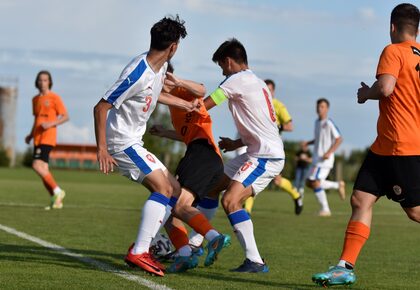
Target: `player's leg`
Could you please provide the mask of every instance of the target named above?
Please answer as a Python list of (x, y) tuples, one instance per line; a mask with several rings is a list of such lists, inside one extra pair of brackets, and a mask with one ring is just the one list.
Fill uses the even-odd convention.
[(308, 178), (307, 183), (308, 186), (313, 189), (316, 198), (320, 206), (320, 210), (318, 215), (323, 217), (327, 217), (331, 216), (331, 212), (326, 194), (324, 190), (321, 185), (321, 181), (327, 177), (329, 173), (329, 169), (315, 165), (313, 165), (310, 172), (311, 172)]
[[(242, 204), (247, 198), (253, 194), (257, 194), (265, 188), (275, 176), (279, 175), (284, 165), (284, 160), (277, 160), (273, 161), (268, 159), (254, 158), (246, 156), (244, 157), (239, 156), (225, 165), (225, 171), (228, 176), (232, 176), (232, 181), (223, 196), (222, 200), (222, 204), (237, 237), (245, 253), (246, 258), (242, 265), (232, 271), (241, 272), (268, 272), (268, 267), (260, 256), (255, 239), (252, 220), (248, 213), (242, 208)], [(232, 175), (233, 168), (238, 168)]]
[(314, 274), (312, 280), (316, 283), (323, 286), (338, 285), (348, 285), (353, 284), (356, 280), (353, 270), (360, 252), (368, 238), (370, 233), (373, 206), (378, 199), (378, 197), (372, 194), (359, 190), (355, 190), (353, 193), (351, 198), (352, 214), (346, 229), (342, 253), (339, 261), (337, 265), (326, 272)]
[(49, 206), (44, 209), (59, 209), (63, 207), (62, 201), (65, 196), (65, 192), (58, 186), (53, 176), (49, 170), (49, 164), (48, 166), (49, 159), (49, 155), (53, 147), (46, 145), (42, 145), (34, 147), (34, 159), (32, 165), (33, 170), (39, 175), (42, 180), (44, 185), (49, 193), (51, 197), (51, 202)]
[[(220, 193), (224, 191), (228, 186), (230, 184), (231, 180), (227, 175), (223, 174), (221, 178), (212, 190), (198, 203), (197, 207), (206, 217), (210, 222), (216, 213), (218, 205), (218, 201)], [(203, 242), (204, 238), (202, 235), (192, 230), (189, 236), (189, 242), (193, 247), (197, 248), (201, 246)]]
[(343, 200), (345, 200), (345, 194), (346, 196), (345, 187), (345, 182), (343, 181), (335, 181), (325, 180), (321, 180), (321, 187), (325, 190), (329, 189), (333, 189), (338, 190), (340, 197)]
[(418, 223), (420, 223), (420, 206), (415, 206), (417, 207), (407, 208), (403, 208), (403, 209), (406, 213), (409, 218), (414, 221)]
[(205, 261), (205, 266), (209, 266), (214, 263), (217, 257), (218, 253), (222, 250), (225, 238), (224, 235), (220, 234), (210, 223), (203, 213), (202, 213), (196, 208), (192, 206), (193, 203), (196, 198), (196, 194), (184, 188), (182, 188), (180, 197), (179, 197), (173, 212), (175, 216), (185, 222), (196, 232), (203, 236), (208, 242), (208, 254)]

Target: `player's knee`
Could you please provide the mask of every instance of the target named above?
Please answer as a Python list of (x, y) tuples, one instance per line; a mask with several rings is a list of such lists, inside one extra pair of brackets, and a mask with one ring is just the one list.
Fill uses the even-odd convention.
[(224, 194), (221, 201), (223, 207), (225, 211), (225, 212), (229, 213), (233, 212), (236, 205), (237, 205), (234, 198), (232, 196), (228, 195)]
[(420, 223), (420, 211), (406, 211), (407, 216), (412, 220), (418, 223)]
[(166, 196), (172, 196), (173, 190), (174, 189), (170, 182), (168, 181), (167, 181), (160, 184), (159, 185), (156, 189), (156, 191)]

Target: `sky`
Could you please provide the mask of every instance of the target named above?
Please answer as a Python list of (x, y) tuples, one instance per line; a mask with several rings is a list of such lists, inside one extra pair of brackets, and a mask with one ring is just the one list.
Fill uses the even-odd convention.
[[(376, 66), (382, 49), (389, 43), (389, 18), (391, 10), (401, 2), (388, 0), (374, 1), (286, 0), (282, 1), (268, 0), (156, 0), (152, 1), (132, 0), (75, 0), (69, 1), (33, 0), (0, 0), (0, 79), (18, 78), (18, 101), (16, 123), (16, 146), (19, 151), (25, 150), (24, 137), (30, 132), (33, 121), (31, 99), (38, 93), (33, 84), (37, 72), (46, 68), (52, 73), (54, 82), (53, 90), (63, 98), (70, 115), (70, 121), (59, 128), (58, 141), (68, 143), (95, 143), (92, 108), (118, 77), (125, 65), (134, 57), (148, 50), (151, 26), (165, 16), (178, 14), (185, 22), (188, 35), (181, 43), (173, 61), (177, 76), (205, 84), (208, 93), (212, 92), (224, 78), (219, 67), (211, 61), (213, 53), (221, 43), (229, 38), (234, 37), (241, 41), (247, 50), (249, 66), (261, 79), (270, 78), (277, 83), (276, 97), (286, 105), (293, 119), (294, 131), (282, 134), (285, 140), (309, 140), (313, 138), (314, 122), (316, 118), (315, 103), (318, 98), (323, 97), (331, 100), (330, 115), (341, 131), (344, 141), (339, 152), (365, 148), (370, 145), (376, 136), (376, 122), (378, 114), (378, 103), (372, 100), (362, 105), (356, 103), (356, 93), (361, 81), (371, 84), (375, 81)], [(235, 137), (236, 131), (226, 103), (225, 104), (211, 110), (215, 136)], [(419, 1), (412, 1), (419, 7)]]

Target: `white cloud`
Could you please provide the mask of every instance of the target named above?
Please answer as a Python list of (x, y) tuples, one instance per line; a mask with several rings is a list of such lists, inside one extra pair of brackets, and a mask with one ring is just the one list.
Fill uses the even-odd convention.
[(87, 126), (80, 126), (80, 127), (69, 121), (58, 127), (57, 132), (57, 139), (58, 143), (62, 143), (83, 144), (95, 144), (93, 129)]
[(378, 18), (377, 17), (374, 9), (369, 7), (362, 7), (364, 8), (360, 8), (357, 13), (360, 19), (363, 21), (369, 22), (374, 21)]

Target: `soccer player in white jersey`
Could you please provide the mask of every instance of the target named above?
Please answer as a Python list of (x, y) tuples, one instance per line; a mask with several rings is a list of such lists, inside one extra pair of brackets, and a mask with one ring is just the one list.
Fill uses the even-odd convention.
[(120, 172), (125, 176), (134, 181), (142, 184), (150, 190), (151, 194), (143, 206), (142, 217), (135, 243), (129, 249), (124, 261), (130, 265), (140, 267), (146, 271), (160, 276), (164, 275), (164, 267), (154, 259), (148, 252), (151, 240), (156, 234), (165, 218), (168, 203), (172, 194), (179, 194), (180, 188), (178, 183), (157, 158), (143, 147), (142, 137), (146, 129), (146, 124), (156, 105), (157, 101), (167, 104), (176, 105), (181, 108), (192, 109), (195, 104), (178, 99), (160, 96), (167, 67), (167, 63), (176, 52), (180, 38), (184, 38), (187, 34), (183, 21), (177, 18), (166, 17), (155, 24), (151, 29), (151, 37), (150, 50), (134, 58), (124, 69), (119, 78), (94, 108), (95, 131), (98, 150), (97, 154), (101, 172), (107, 173), (113, 170), (114, 165), (118, 166)]
[(310, 174), (307, 181), (307, 185), (314, 190), (317, 199), (321, 208), (318, 215), (326, 217), (331, 216), (331, 210), (330, 210), (325, 190), (333, 188), (338, 190), (341, 198), (345, 200), (345, 183), (342, 181), (338, 182), (326, 180), (330, 171), (334, 165), (334, 153), (342, 142), (342, 137), (337, 127), (332, 120), (328, 118), (329, 102), (327, 99), (322, 98), (317, 101), (317, 110), (318, 118), (315, 122), (315, 137), (312, 141), (304, 142), (304, 145), (314, 145), (313, 160), (310, 170)]
[(237, 237), (245, 252), (246, 258), (242, 265), (231, 271), (242, 272), (268, 272), (268, 267), (260, 256), (256, 243), (253, 231), (253, 223), (248, 213), (242, 207), (244, 202), (248, 197), (256, 195), (264, 189), (275, 176), (279, 175), (284, 166), (284, 156), (283, 144), (276, 123), (276, 118), (272, 102), (272, 97), (264, 81), (257, 77), (248, 67), (247, 56), (244, 46), (237, 40), (233, 38), (226, 41), (217, 49), (213, 56), (212, 60), (221, 67), (226, 78), (212, 94), (205, 99), (205, 104), (208, 109), (227, 101), (240, 137), (237, 141), (222, 137), (219, 146), (225, 151), (232, 151), (245, 145), (247, 146), (247, 152), (229, 161), (225, 166), (225, 174), (222, 181), (216, 191), (226, 190), (222, 199), (222, 204)]

